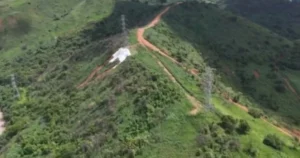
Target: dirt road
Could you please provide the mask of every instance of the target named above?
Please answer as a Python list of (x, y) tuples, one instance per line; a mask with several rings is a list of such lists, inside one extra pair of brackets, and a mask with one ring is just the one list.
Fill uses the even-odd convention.
[[(155, 51), (162, 55), (166, 57), (174, 63), (178, 64), (178, 65), (182, 66), (183, 65), (176, 60), (168, 55), (169, 54), (162, 51), (154, 45), (145, 39), (144, 36), (143, 36), (146, 29), (153, 27), (158, 24), (158, 23), (161, 19), (162, 16), (166, 13), (167, 13), (171, 6), (168, 6), (153, 19), (149, 24), (144, 27), (140, 28), (137, 29), (137, 39), (138, 41), (141, 45), (146, 47), (153, 51)], [(199, 101), (188, 93), (184, 89), (181, 85), (176, 79), (162, 63), (155, 57), (156, 58), (158, 63), (162, 68), (171, 80), (178, 85), (185, 91), (185, 95), (190, 102), (193, 106), (193, 109), (188, 114), (195, 115), (200, 111), (201, 107), (201, 105)], [(195, 72), (197, 71), (193, 70), (192, 69), (193, 74), (197, 74)], [(176, 3), (176, 4), (172, 6), (175, 6), (181, 3)]]
[(90, 74), (86, 79), (86, 80), (81, 83), (81, 84), (76, 87), (78, 88), (82, 88), (86, 86), (86, 84), (87, 86), (89, 82), (93, 79), (97, 72), (98, 72), (103, 68), (102, 64), (101, 66), (96, 67)]
[[(262, 118), (263, 121), (269, 124), (275, 128), (282, 133), (288, 136), (293, 137), (297, 137), (300, 141), (300, 135), (299, 131), (294, 130), (290, 130), (286, 128), (282, 127), (276, 126), (270, 122), (265, 118)], [(248, 107), (245, 106), (239, 103), (233, 102), (232, 99), (228, 99), (229, 102), (235, 105), (244, 111), (247, 112), (249, 111)]]
[[(182, 66), (182, 64), (178, 62), (178, 61), (171, 57), (166, 53), (162, 51), (157, 47), (145, 39), (143, 35), (146, 29), (153, 27), (158, 24), (158, 23), (163, 15), (168, 12), (168, 11), (172, 6), (168, 6), (151, 21), (147, 26), (140, 28), (137, 29), (137, 39), (139, 43), (139, 44), (159, 53), (164, 56), (171, 60), (172, 62)], [(282, 133), (291, 137), (296, 137), (300, 140), (300, 132), (295, 130), (290, 130), (286, 128), (276, 126), (264, 118), (263, 119), (264, 121), (270, 124), (275, 128)], [(199, 102), (193, 97), (186, 92), (185, 94), (188, 99), (192, 104), (195, 107), (189, 112), (191, 115), (195, 115), (198, 113), (201, 106)], [(177, 82), (177, 84), (179, 84), (176, 80), (176, 79), (166, 68), (159, 60), (158, 64), (162, 67), (169, 77), (173, 82)], [(231, 99), (227, 100), (232, 103), (244, 111), (247, 112), (250, 110), (245, 106), (241, 104), (233, 102)], [(188, 70), (190, 73), (198, 77), (196, 72), (200, 72), (198, 70), (194, 69), (190, 70)], [(176, 3), (174, 6), (175, 6), (181, 3)], [(259, 77), (257, 74), (254, 74), (258, 76), (255, 77)], [(290, 88), (291, 86), (292, 85), (288, 86)]]

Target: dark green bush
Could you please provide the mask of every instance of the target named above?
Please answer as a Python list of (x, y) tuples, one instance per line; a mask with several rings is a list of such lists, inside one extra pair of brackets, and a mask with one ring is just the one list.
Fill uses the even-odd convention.
[(239, 126), (238, 126), (237, 130), (239, 134), (247, 134), (250, 130), (251, 129), (250, 126), (246, 120), (240, 120)]
[(284, 85), (285, 84), (276, 84), (274, 87), (275, 90), (279, 93), (284, 93), (286, 89)]
[(226, 115), (224, 116), (222, 116), (221, 121), (219, 124), (227, 133), (233, 133), (235, 131), (237, 124), (237, 120), (232, 117), (233, 116)]
[(283, 141), (279, 139), (276, 135), (270, 134), (266, 136), (263, 141), (264, 144), (269, 146), (277, 150), (281, 150), (283, 146)]
[(244, 150), (245, 153), (250, 156), (254, 158), (256, 158), (258, 156), (259, 150), (256, 148), (251, 144), (251, 145)]
[(255, 118), (259, 118), (263, 116), (263, 112), (259, 109), (254, 108), (250, 108), (248, 112), (249, 114)]

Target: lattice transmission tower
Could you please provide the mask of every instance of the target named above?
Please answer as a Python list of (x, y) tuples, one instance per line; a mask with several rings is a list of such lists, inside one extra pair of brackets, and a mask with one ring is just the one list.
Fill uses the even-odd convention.
[(129, 40), (127, 27), (125, 26), (127, 26), (126, 23), (126, 17), (123, 13), (121, 16), (121, 20), (122, 32), (123, 35), (125, 40), (124, 41), (123, 45), (121, 46), (126, 47), (129, 45)]
[(213, 69), (207, 66), (205, 69), (205, 71), (203, 75), (203, 87), (205, 95), (205, 107), (209, 110), (213, 110), (214, 108), (214, 107), (211, 102), (211, 98), (213, 87), (214, 78)]
[(16, 95), (15, 93), (16, 98), (20, 99), (18, 98), (20, 98), (20, 94), (17, 86), (16, 79), (14, 74), (11, 74), (11, 79), (12, 87), (14, 88)]

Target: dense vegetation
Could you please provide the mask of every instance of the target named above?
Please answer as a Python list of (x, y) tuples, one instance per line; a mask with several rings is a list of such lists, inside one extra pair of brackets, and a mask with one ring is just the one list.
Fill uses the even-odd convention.
[[(183, 62), (188, 66), (203, 70), (202, 62), (205, 61), (212, 67), (217, 69), (217, 73), (221, 74), (221, 80), (236, 91), (240, 91), (245, 96), (252, 101), (252, 106), (259, 106), (264, 109), (267, 113), (274, 113), (284, 116), (285, 120), (293, 123), (297, 126), (299, 119), (297, 110), (298, 100), (298, 95), (293, 92), (287, 84), (288, 77), (289, 72), (298, 72), (297, 67), (299, 51), (297, 42), (289, 40), (274, 33), (269, 30), (251, 22), (248, 20), (223, 10), (218, 9), (216, 6), (207, 4), (200, 4), (196, 2), (190, 2), (172, 8), (163, 19), (165, 21), (147, 33), (147, 38), (152, 42), (168, 52), (179, 61)], [(290, 84), (295, 85), (297, 92), (299, 88), (297, 81)], [(203, 57), (199, 59), (199, 54)]]
[[(136, 45), (135, 28), (145, 25), (163, 8), (162, 4), (177, 2), (177, 0), (96, 0), (74, 1), (62, 0), (58, 1), (22, 0), (18, 1), (4, 0), (0, 5), (0, 107), (6, 122), (6, 130), (0, 137), (0, 157), (10, 158), (57, 157), (61, 158), (78, 157), (128, 158), (139, 157), (231, 157), (297, 157), (299, 153), (299, 142), (288, 137), (269, 123), (258, 118), (264, 115), (271, 117), (278, 113), (278, 117), (297, 124), (299, 120), (297, 109), (298, 100), (285, 84), (282, 76), (289, 76), (293, 86), (297, 87), (298, 71), (299, 43), (272, 33), (268, 30), (241, 17), (220, 9), (216, 6), (195, 2), (184, 3), (171, 9), (163, 18), (159, 25), (147, 31), (144, 37), (167, 52), (186, 67), (175, 64), (163, 56)], [(126, 14), (132, 56), (124, 62), (101, 78), (82, 88), (76, 88), (96, 67), (105, 63), (118, 48), (124, 46), (126, 38), (121, 32), (120, 19), (121, 14)], [(187, 114), (193, 107), (185, 95), (186, 91), (202, 103), (206, 102), (203, 92), (201, 72), (208, 66), (215, 68), (215, 78), (212, 100), (215, 108), (209, 111), (204, 106), (201, 112), (194, 116)], [(225, 99), (232, 98), (234, 102), (241, 102), (254, 107), (249, 110), (249, 115)], [(15, 74), (21, 96), (17, 99), (10, 78), (10, 74)], [(165, 72), (157, 63), (159, 60), (178, 81), (179, 85), (173, 83)], [(200, 72), (197, 77), (186, 72), (187, 68), (196, 68)], [(260, 78), (256, 80), (252, 73), (253, 69), (260, 72)], [(113, 66), (108, 65), (96, 74), (99, 75)], [(281, 59), (282, 52), (287, 52)]]

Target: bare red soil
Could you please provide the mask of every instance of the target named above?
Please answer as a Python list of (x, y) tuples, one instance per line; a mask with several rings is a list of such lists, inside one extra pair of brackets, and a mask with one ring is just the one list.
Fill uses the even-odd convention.
[(189, 72), (194, 75), (198, 75), (199, 73), (199, 71), (197, 69), (193, 68), (194, 69), (190, 69)]

